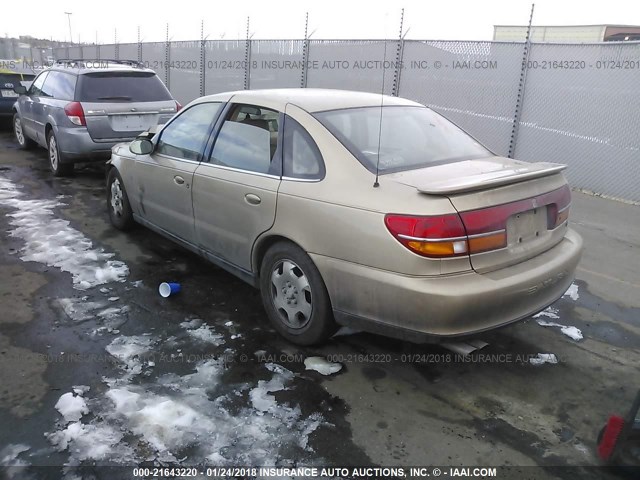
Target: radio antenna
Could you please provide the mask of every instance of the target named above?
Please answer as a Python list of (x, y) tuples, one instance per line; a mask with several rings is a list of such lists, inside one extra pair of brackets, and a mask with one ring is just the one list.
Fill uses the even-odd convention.
[(373, 185), (374, 189), (379, 187), (379, 166), (380, 160), (381, 138), (383, 115), (384, 91), (385, 84), (386, 68), (386, 62), (387, 42), (386, 33), (387, 14), (385, 14), (384, 37), (383, 71), (382, 76), (381, 96), (380, 105), (379, 128), (378, 143), (377, 151), (376, 168), (376, 172), (375, 181)]

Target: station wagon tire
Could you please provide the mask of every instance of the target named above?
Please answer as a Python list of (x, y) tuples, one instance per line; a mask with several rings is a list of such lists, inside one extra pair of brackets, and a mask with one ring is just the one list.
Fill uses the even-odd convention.
[(16, 112), (13, 117), (13, 129), (15, 138), (18, 144), (20, 149), (27, 150), (32, 148), (35, 146), (35, 142), (28, 137), (25, 133), (22, 126), (22, 120)]
[(72, 163), (62, 163), (63, 158), (60, 151), (57, 140), (52, 129), (49, 133), (47, 138), (48, 154), (51, 172), (57, 177), (69, 176), (73, 172), (74, 166)]
[(334, 320), (329, 296), (319, 271), (309, 256), (297, 246), (286, 242), (279, 242), (270, 247), (263, 258), (260, 271), (260, 288), (263, 304), (271, 322), (280, 334), (293, 343), (301, 345), (310, 345), (323, 342), (336, 332), (337, 326)]
[(123, 181), (116, 168), (111, 168), (108, 173), (107, 186), (107, 206), (111, 223), (120, 230), (126, 231), (133, 227), (134, 221), (130, 205)]

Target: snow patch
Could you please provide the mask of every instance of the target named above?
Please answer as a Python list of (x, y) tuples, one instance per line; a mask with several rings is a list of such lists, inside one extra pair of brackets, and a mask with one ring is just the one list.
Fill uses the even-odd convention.
[(318, 372), (323, 375), (330, 375), (339, 372), (342, 368), (342, 364), (338, 363), (332, 363), (321, 357), (309, 357), (304, 360), (305, 368), (307, 370), (313, 370)]
[(579, 298), (578, 289), (578, 285), (574, 283), (573, 283), (563, 295), (563, 297), (567, 297), (566, 296), (570, 297), (573, 301), (577, 301)]
[(61, 396), (55, 406), (55, 407), (64, 418), (66, 422), (78, 422), (82, 416), (89, 413), (89, 410), (84, 399), (81, 395), (76, 395), (69, 391)]
[(202, 320), (198, 319), (192, 319), (194, 320), (182, 322), (180, 325), (187, 330), (187, 333), (192, 337), (201, 341), (218, 346), (225, 343), (223, 335), (215, 332), (210, 325), (202, 324)]
[(118, 428), (107, 424), (83, 424), (79, 421), (70, 424), (63, 430), (45, 434), (50, 443), (59, 451), (69, 450), (70, 454), (68, 465), (76, 465), (85, 460), (103, 460), (110, 459), (122, 463), (132, 462), (133, 450), (127, 444), (121, 444), (123, 434)]
[(536, 357), (530, 358), (529, 361), (532, 365), (538, 366), (546, 363), (553, 364), (557, 364), (558, 362), (557, 357), (553, 354), (538, 353)]
[(10, 235), (21, 239), (26, 243), (20, 251), (22, 261), (32, 261), (55, 267), (72, 275), (74, 287), (80, 290), (115, 281), (124, 282), (130, 271), (124, 262), (112, 260), (115, 254), (106, 252), (101, 248), (95, 248), (89, 238), (70, 226), (70, 222), (55, 216), (54, 209), (66, 205), (56, 200), (23, 199), (23, 194), (8, 179), (0, 178), (0, 205), (16, 210), (7, 214), (11, 226)]
[(554, 319), (559, 319), (558, 310), (552, 307), (548, 307), (548, 308), (534, 315), (533, 314), (533, 318), (539, 318), (545, 316)]
[(30, 464), (17, 458), (22, 453), (31, 450), (29, 446), (22, 444), (9, 444), (0, 450), (0, 465), (7, 467), (12, 466), (16, 467), (29, 465)]
[(143, 364), (140, 357), (149, 351), (155, 342), (154, 337), (144, 336), (122, 336), (116, 338), (105, 348), (107, 352), (123, 363), (127, 374), (123, 377), (122, 381), (127, 382), (131, 376), (137, 375), (142, 372)]
[(540, 326), (547, 327), (556, 327), (560, 328), (561, 332), (565, 335), (571, 338), (576, 341), (582, 340), (583, 336), (581, 330), (576, 327), (572, 326), (567, 326), (553, 322), (549, 322), (544, 320), (537, 320), (537, 322)]

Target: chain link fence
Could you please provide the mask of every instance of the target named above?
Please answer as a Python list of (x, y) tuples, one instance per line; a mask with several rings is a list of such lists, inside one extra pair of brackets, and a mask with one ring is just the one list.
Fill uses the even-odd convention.
[(178, 101), (184, 104), (200, 96), (226, 91), (263, 88), (306, 87), (337, 88), (398, 95), (427, 105), (453, 121), (499, 155), (510, 155), (529, 161), (548, 161), (569, 164), (567, 175), (573, 187), (621, 200), (640, 204), (640, 137), (637, 132), (640, 121), (640, 42), (585, 44), (562, 44), (532, 43), (526, 51), (524, 43), (469, 41), (369, 40), (208, 40), (200, 41), (71, 46), (53, 49), (54, 58), (115, 59), (137, 60), (158, 73)]

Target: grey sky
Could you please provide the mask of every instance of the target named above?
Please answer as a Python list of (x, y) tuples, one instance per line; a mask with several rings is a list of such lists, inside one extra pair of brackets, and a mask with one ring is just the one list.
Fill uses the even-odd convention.
[[(118, 0), (101, 1), (71, 0), (29, 0), (27, 10), (22, 9), (26, 4), (12, 1), (3, 6), (3, 13), (0, 19), (0, 34), (12, 36), (29, 35), (57, 40), (69, 40), (69, 30), (65, 11), (72, 12), (71, 25), (74, 41), (94, 42), (97, 36), (100, 43), (113, 43), (115, 27), (119, 43), (135, 42), (139, 25), (145, 42), (165, 40), (165, 28), (168, 21), (172, 40), (194, 40), (200, 37), (200, 20), (205, 20), (205, 34), (211, 39), (229, 39), (244, 38), (247, 14), (251, 17), (251, 31), (255, 39), (302, 38), (304, 33), (304, 15), (308, 10), (310, 17), (310, 31), (315, 31), (312, 38), (395, 38), (398, 34), (400, 9), (405, 7), (405, 30), (410, 29), (406, 38), (437, 39), (487, 40), (492, 38), (494, 24), (527, 24), (531, 2), (527, 0), (413, 0), (379, 2), (356, 0), (259, 1), (255, 0), (234, 1), (160, 0), (141, 2)], [(537, 0), (533, 24), (545, 25), (618, 23), (640, 25), (640, 2), (616, 0)]]

